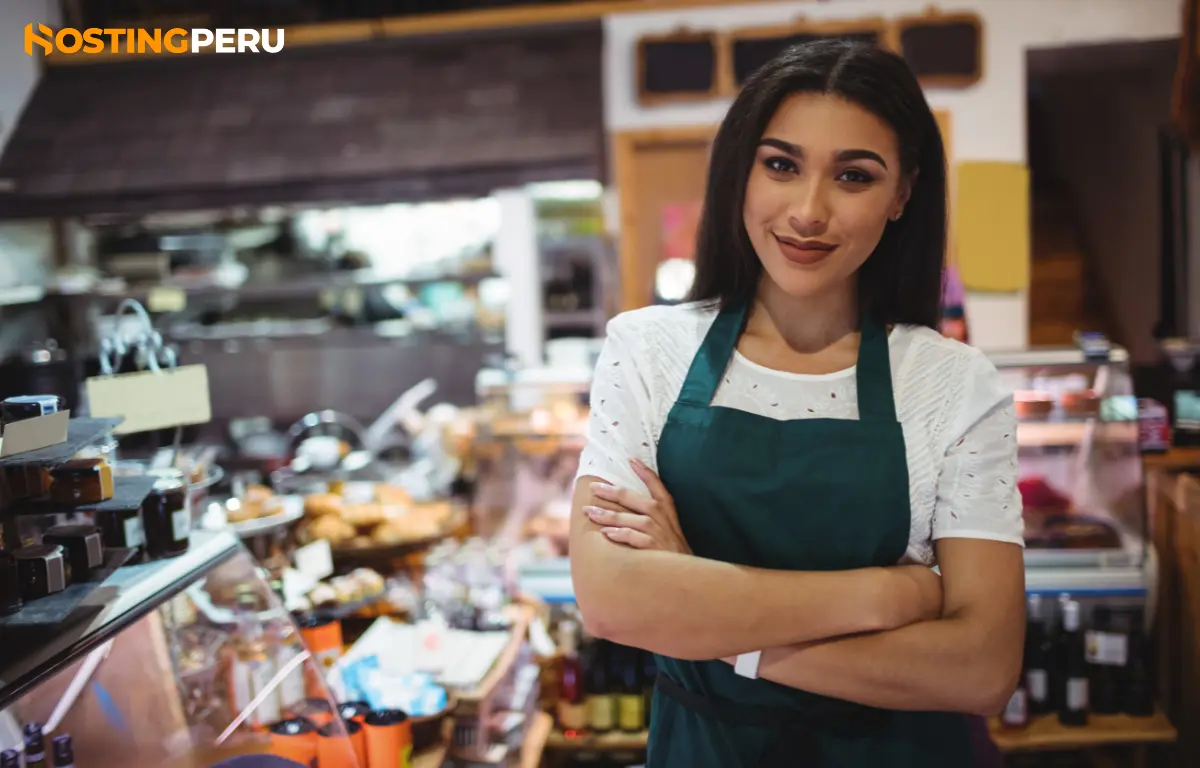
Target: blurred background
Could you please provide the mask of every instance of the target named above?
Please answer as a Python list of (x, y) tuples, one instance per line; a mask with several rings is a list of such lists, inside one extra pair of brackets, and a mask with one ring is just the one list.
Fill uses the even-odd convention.
[[(135, 740), (98, 735), (98, 719), (67, 721), (91, 755), (136, 743), (141, 764), (212, 765), (233, 731), (259, 738), (290, 710), (260, 710), (271, 673), (231, 694), (219, 682), (248, 657), (245, 635), (272, 636), (267, 604), (304, 616), (332, 601), (354, 606), (337, 614), (351, 661), (394, 642), (364, 618), (426, 628), (432, 616), (483, 636), (453, 700), (421, 712), (437, 721), (421, 746), (429, 764), (631, 766), (644, 759), (647, 664), (641, 653), (582, 638), (570, 588), (566, 519), (593, 366), (609, 319), (621, 311), (680, 300), (687, 292), (710, 141), (740, 83), (790, 43), (849, 35), (901, 52), (921, 81), (945, 137), (951, 174), (951, 240), (942, 331), (989, 353), (1017, 394), (1029, 552), (1030, 629), (1026, 679), (1007, 713), (989, 724), (995, 759), (1022, 766), (1200, 765), (1193, 725), (1200, 722), (1200, 527), (1200, 372), (1200, 234), (1200, 168), (1191, 149), (1200, 145), (1200, 20), (1194, 0), (536, 0), (5, 0), (0, 5), (0, 398), (53, 393), (77, 416), (88, 415), (87, 378), (146, 369), (145, 356), (116, 354), (139, 341), (207, 371), (212, 420), (181, 430), (120, 435), (108, 449), (137, 462), (186, 445), (196, 529), (227, 534), (243, 561), (200, 560), (169, 590), (141, 602), (164, 625), (122, 643), (170, 641), (161, 663), (187, 704)], [(61, 28), (286, 28), (284, 51), (252, 54), (27, 54), (22, 33), (29, 23)], [(26, 684), (0, 697), (14, 712), (12, 745), (32, 749), (21, 724), (47, 723), (84, 645), (53, 660), (16, 660)], [(284, 572), (342, 580), (339, 592), (283, 589)], [(366, 689), (345, 683), (349, 660), (317, 698), (333, 702)], [(1091, 680), (1092, 701), (1081, 709), (1065, 699), (1068, 680)], [(317, 568), (296, 551), (325, 541), (332, 565)], [(515, 704), (525, 665), (541, 680), (540, 691)], [(387, 608), (361, 608), (373, 584), (387, 582)], [(255, 614), (237, 587), (270, 583)], [(182, 659), (201, 659), (202, 684), (188, 678)], [(45, 530), (31, 522), (14, 535), (40, 541)], [(153, 706), (127, 692), (126, 713)], [(41, 622), (39, 643), (65, 631)], [(79, 706), (109, 712), (91, 692)], [(334, 466), (314, 466), (336, 444)], [(117, 651), (104, 668), (121, 679)], [(226, 633), (196, 641), (199, 626)], [(603, 714), (623, 701), (628, 719)], [(304, 635), (309, 652), (328, 641)], [(305, 508), (285, 515), (282, 498)]]

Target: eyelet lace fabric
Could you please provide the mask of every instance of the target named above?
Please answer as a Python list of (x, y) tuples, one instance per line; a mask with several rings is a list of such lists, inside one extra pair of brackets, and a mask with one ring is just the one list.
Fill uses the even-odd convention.
[[(922, 327), (899, 326), (892, 330), (889, 342), (897, 413), (905, 434), (912, 514), (907, 560), (933, 564), (935, 539), (950, 537), (989, 539), (1023, 544), (1023, 528), (1017, 478), (1016, 420), (1010, 391), (1003, 388), (994, 367), (981, 352)], [(597, 476), (613, 484), (645, 492), (645, 487), (628, 466), (633, 457), (657, 470), (656, 447), (669, 411), (677, 398), (690, 364), (716, 313), (696, 304), (651, 307), (622, 314), (611, 321), (593, 380), (586, 445), (580, 460), (579, 476)], [(802, 376), (768, 369), (734, 355), (712, 403), (782, 420), (814, 418), (858, 419), (854, 368), (820, 376)]]

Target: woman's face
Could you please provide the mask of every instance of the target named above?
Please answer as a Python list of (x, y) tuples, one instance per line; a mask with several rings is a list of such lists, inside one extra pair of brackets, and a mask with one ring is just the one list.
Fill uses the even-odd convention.
[(911, 190), (911, 181), (902, 175), (896, 136), (886, 123), (868, 111), (840, 97), (818, 93), (797, 93), (786, 98), (770, 121), (757, 148), (755, 162), (749, 176), (744, 203), (744, 226), (766, 273), (783, 292), (794, 297), (809, 297), (847, 288), (850, 279), (875, 249), (889, 220), (900, 214)]

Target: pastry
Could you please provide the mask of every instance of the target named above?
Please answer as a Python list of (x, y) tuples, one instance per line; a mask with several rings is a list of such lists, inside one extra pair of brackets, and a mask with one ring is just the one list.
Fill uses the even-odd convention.
[(324, 539), (329, 541), (331, 545), (337, 545), (350, 540), (356, 536), (356, 529), (337, 515), (324, 515), (312, 521), (307, 528), (308, 535), (313, 539)]
[(226, 518), (229, 523), (240, 523), (259, 518), (263, 515), (262, 503), (243, 500), (235, 504), (231, 501), (226, 507)]
[(274, 494), (271, 489), (265, 486), (257, 484), (252, 484), (247, 486), (241, 500), (261, 503), (273, 498)]
[(393, 505), (410, 506), (412, 503), (412, 499), (409, 493), (404, 489), (397, 486), (382, 484), (378, 484), (375, 489), (376, 500), (381, 504), (388, 505)]
[(323, 583), (319, 583), (308, 593), (307, 598), (314, 607), (322, 607), (336, 605), (338, 602), (338, 593), (331, 585)]
[(360, 587), (364, 597), (374, 597), (383, 593), (385, 589), (385, 580), (381, 575), (372, 569), (364, 568), (360, 568), (351, 572), (349, 577), (355, 581)]
[(1076, 390), (1062, 393), (1060, 397), (1060, 401), (1065, 412), (1070, 416), (1080, 418), (1094, 416), (1099, 412), (1100, 404), (1100, 398), (1093, 390)]
[(1016, 413), (1019, 419), (1028, 420), (1036, 420), (1048, 418), (1053, 409), (1053, 399), (1048, 393), (1031, 390), (1019, 390), (1013, 393)]
[(50, 491), (52, 501), (59, 504), (68, 505), (95, 504), (111, 499), (114, 494), (114, 483), (111, 468), (103, 459), (73, 459), (55, 467), (50, 473), (53, 482)]
[(304, 505), (304, 515), (309, 518), (320, 518), (333, 515), (340, 515), (344, 506), (341, 497), (333, 494), (323, 493), (325, 494), (313, 494), (305, 498)]
[(382, 504), (373, 503), (346, 505), (342, 513), (342, 518), (357, 529), (361, 530), (373, 528), (385, 521), (385, 512)]

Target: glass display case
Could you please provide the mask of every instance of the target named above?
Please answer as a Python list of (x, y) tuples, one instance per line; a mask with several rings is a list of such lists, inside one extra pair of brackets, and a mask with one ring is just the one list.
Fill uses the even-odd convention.
[(1018, 482), (1022, 497), (1028, 569), (1073, 569), (1076, 576), (1104, 571), (1109, 579), (1117, 571), (1139, 572), (1150, 557), (1138, 425), (1138, 408), (1125, 350), (1113, 348), (1089, 355), (1080, 349), (1050, 349), (990, 355), (1006, 386), (1012, 387), (1018, 419), (1019, 467)]
[[(69, 747), (75, 764), (92, 768), (139, 766), (180, 766), (206, 768), (245, 754), (276, 754), (306, 765), (365, 767), (366, 727), (334, 716), (338, 710), (298, 629), (268, 584), (255, 561), (233, 533), (195, 531), (188, 551), (177, 557), (117, 569), (60, 624), (0, 630), (0, 750), (25, 750), (28, 765), (40, 749), (50, 758)], [(62, 756), (46, 765), (64, 765)]]

